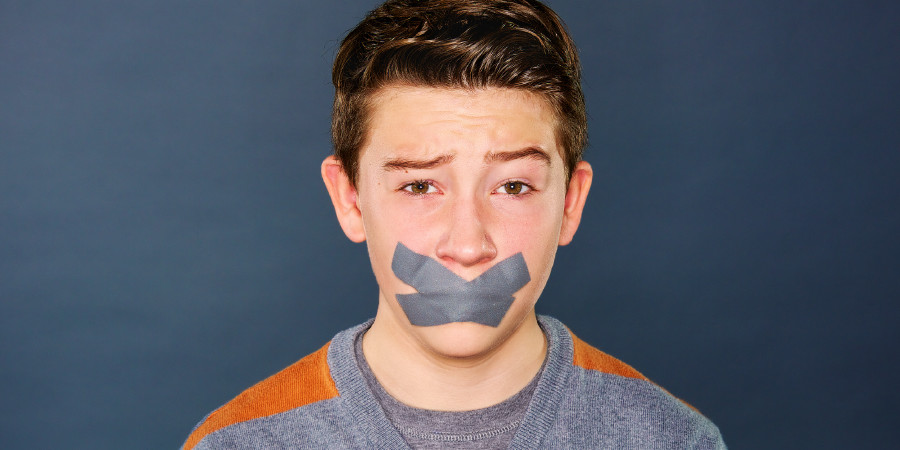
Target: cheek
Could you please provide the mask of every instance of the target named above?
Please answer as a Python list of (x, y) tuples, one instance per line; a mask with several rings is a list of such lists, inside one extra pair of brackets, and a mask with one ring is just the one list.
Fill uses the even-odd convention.
[(408, 202), (397, 201), (396, 196), (371, 196), (361, 196), (361, 203), (368, 248), (374, 271), (380, 282), (393, 282), (391, 265), (394, 252), (398, 243), (402, 243), (417, 252), (427, 253), (430, 248), (428, 244), (434, 241), (435, 223), (439, 223), (432, 217), (415, 208), (410, 208)]
[(564, 204), (563, 200), (550, 202), (545, 199), (538, 206), (518, 208), (514, 216), (504, 216), (504, 220), (497, 223), (496, 229), (501, 231), (493, 236), (498, 247), (503, 247), (507, 249), (503, 254), (523, 253), (532, 279), (531, 288), (541, 289), (549, 275), (558, 246), (559, 234), (562, 221), (562, 210)]
[(493, 238), (500, 238), (502, 241), (521, 249), (521, 251), (549, 246), (555, 247), (557, 242), (556, 236), (559, 232), (564, 201), (553, 201), (546, 195), (542, 197), (523, 200), (509, 200), (501, 199), (495, 202), (493, 220), (493, 228), (498, 231)]
[(377, 228), (377, 232), (379, 239), (390, 244), (392, 248), (400, 241), (416, 251), (421, 252), (429, 250), (426, 244), (438, 238), (450, 219), (444, 215), (437, 209), (428, 205), (428, 201), (403, 199), (399, 201), (395, 198), (380, 203), (376, 211), (372, 211), (373, 223)]

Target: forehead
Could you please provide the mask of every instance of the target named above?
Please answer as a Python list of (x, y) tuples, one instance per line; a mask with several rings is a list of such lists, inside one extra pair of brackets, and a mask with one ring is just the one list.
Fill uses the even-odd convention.
[(370, 97), (367, 137), (362, 149), (362, 157), (369, 152), (404, 152), (427, 153), (508, 151), (517, 147), (538, 146), (558, 155), (557, 129), (558, 121), (549, 103), (540, 95), (523, 90), (502, 88), (466, 89), (439, 88), (415, 86), (391, 86), (380, 90)]

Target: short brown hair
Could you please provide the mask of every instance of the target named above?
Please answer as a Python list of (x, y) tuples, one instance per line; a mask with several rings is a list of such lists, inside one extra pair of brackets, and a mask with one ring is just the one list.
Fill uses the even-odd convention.
[(580, 159), (587, 140), (587, 125), (583, 94), (580, 83), (580, 66), (575, 45), (561, 20), (550, 8), (535, 0), (388, 0), (365, 17), (343, 40), (335, 59), (332, 75), (335, 92), (332, 119), (332, 136), (336, 155), (353, 183), (357, 182), (360, 149), (365, 142), (369, 111), (368, 100), (381, 88), (393, 84), (472, 89), (494, 87), (520, 89), (542, 95), (553, 108), (558, 121), (556, 134), (561, 147), (568, 177)]

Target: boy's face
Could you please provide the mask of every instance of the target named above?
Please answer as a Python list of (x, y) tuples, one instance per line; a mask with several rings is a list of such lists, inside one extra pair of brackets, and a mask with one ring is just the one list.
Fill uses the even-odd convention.
[[(382, 89), (373, 97), (367, 140), (360, 153), (358, 182), (354, 189), (332, 157), (323, 164), (323, 171), (343, 229), (353, 241), (367, 240), (370, 258), (380, 290), (378, 318), (392, 327), (399, 337), (412, 338), (427, 349), (451, 357), (478, 356), (498, 347), (534, 314), (534, 306), (548, 279), (558, 245), (566, 245), (574, 236), (592, 175), (588, 163), (579, 163), (567, 187), (564, 164), (555, 137), (556, 120), (549, 105), (539, 96), (524, 91), (494, 88), (470, 90), (399, 86)], [(399, 242), (417, 253), (428, 256), (466, 280), (472, 280), (502, 260), (522, 252), (531, 280), (514, 294), (515, 300), (497, 327), (468, 322), (424, 327), (411, 325), (395, 295), (416, 293), (415, 289), (399, 280), (392, 270), (392, 258)]]

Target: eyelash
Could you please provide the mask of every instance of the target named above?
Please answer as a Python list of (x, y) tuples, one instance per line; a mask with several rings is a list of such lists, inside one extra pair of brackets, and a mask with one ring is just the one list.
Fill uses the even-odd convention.
[[(530, 194), (536, 191), (533, 186), (521, 180), (512, 179), (505, 181), (496, 188), (493, 192), (501, 195), (505, 195), (513, 197), (522, 197)], [(415, 196), (420, 196), (434, 194), (435, 192), (430, 192), (433, 188), (436, 192), (438, 190), (434, 185), (433, 181), (429, 180), (418, 180), (402, 185), (399, 190), (408, 195)], [(516, 194), (514, 194), (503, 192), (498, 192), (508, 185), (514, 183), (519, 183), (524, 191)], [(427, 186), (426, 192), (418, 193), (412, 191), (412, 186), (422, 185)]]

